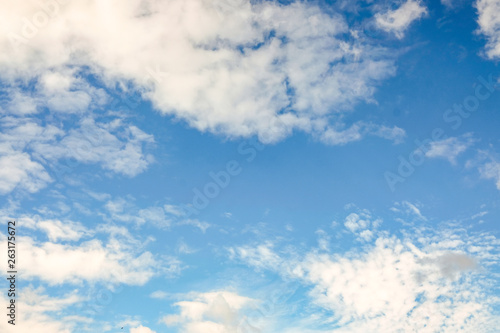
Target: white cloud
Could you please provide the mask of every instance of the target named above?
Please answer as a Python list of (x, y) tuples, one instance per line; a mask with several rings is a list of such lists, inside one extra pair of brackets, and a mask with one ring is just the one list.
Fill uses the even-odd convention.
[(438, 141), (434, 141), (430, 143), (430, 148), (425, 152), (425, 156), (431, 158), (443, 158), (448, 160), (451, 164), (455, 165), (457, 157), (464, 152), (477, 141), (473, 139), (472, 135), (467, 134), (459, 138), (457, 137), (452, 137), (442, 140)]
[(279, 256), (273, 251), (273, 246), (274, 246), (272, 242), (267, 242), (267, 243), (258, 245), (254, 247), (252, 246), (245, 246), (233, 248), (229, 248), (229, 254), (232, 259), (238, 258), (247, 262), (254, 267), (268, 269), (273, 269), (273, 267), (277, 267), (281, 264), (281, 260)]
[[(108, 122), (97, 121), (90, 116), (83, 117), (78, 127), (67, 130), (61, 125), (61, 119), (47, 118), (47, 124), (42, 126), (40, 120), (7, 116), (0, 119), (0, 127), (2, 131), (0, 135), (0, 194), (6, 194), (18, 189), (33, 193), (38, 191), (54, 180), (49, 174), (50, 167), (54, 167), (55, 174), (60, 175), (62, 170), (72, 169), (77, 163), (94, 164), (99, 164), (106, 170), (132, 177), (144, 171), (153, 160), (151, 156), (144, 153), (143, 149), (154, 142), (154, 138), (132, 125), (128, 125), (119, 117), (114, 117)], [(59, 164), (69, 160), (70, 166)]]
[(233, 292), (225, 291), (217, 291), (205, 293), (194, 293), (186, 296), (187, 300), (175, 303), (180, 309), (180, 314), (165, 316), (160, 320), (168, 326), (177, 326), (183, 333), (197, 333), (201, 332), (214, 333), (232, 333), (237, 332), (239, 327), (244, 324), (244, 319), (241, 312), (244, 308), (253, 304), (256, 300), (241, 296)]
[(375, 16), (377, 26), (384, 31), (394, 33), (397, 38), (403, 38), (406, 30), (412, 22), (421, 18), (427, 14), (427, 8), (419, 1), (408, 0), (395, 10), (389, 10), (383, 13), (377, 13)]
[[(176, 274), (180, 270), (178, 260), (171, 258), (157, 258), (148, 251), (144, 251), (141, 247), (142, 243), (133, 237), (124, 229), (107, 227), (97, 229), (101, 232), (105, 232), (110, 235), (106, 242), (94, 239), (76, 244), (63, 244), (55, 242), (40, 242), (30, 237), (19, 237), (18, 242), (18, 251), (23, 254), (23, 259), (19, 264), (19, 268), (23, 273), (23, 278), (29, 280), (37, 278), (50, 285), (66, 283), (73, 283), (78, 284), (84, 282), (121, 283), (133, 285), (142, 285), (158, 274), (162, 273), (168, 275)], [(0, 245), (7, 246), (5, 237), (1, 234)], [(6, 271), (6, 263), (1, 263), (0, 267)]]
[(403, 129), (396, 127), (391, 128), (384, 126), (365, 123), (360, 121), (347, 128), (345, 128), (339, 124), (336, 128), (330, 126), (325, 131), (321, 133), (320, 138), (321, 141), (327, 144), (334, 145), (341, 145), (360, 140), (367, 135), (372, 135), (394, 141), (394, 143), (401, 143), (406, 134)]
[(346, 217), (345, 221), (344, 226), (352, 232), (358, 231), (356, 230), (360, 229), (365, 229), (370, 226), (370, 221), (361, 219), (359, 215), (355, 213), (352, 213)]
[(47, 71), (36, 76), (37, 82), (33, 91), (22, 85), (13, 85), (5, 87), (6, 96), (0, 99), (5, 105), (6, 114), (21, 116), (25, 116), (35, 114), (40, 112), (45, 108), (49, 108), (53, 113), (80, 114), (101, 106), (108, 101), (108, 96), (102, 88), (95, 88), (81, 78), (76, 68), (63, 67), (56, 70), (47, 69)]
[(123, 124), (121, 120), (117, 119), (109, 123), (97, 122), (92, 118), (88, 117), (80, 120), (80, 127), (70, 130), (57, 144), (39, 143), (39, 142), (32, 144), (34, 150), (36, 154), (45, 159), (52, 160), (57, 160), (65, 158), (72, 158), (81, 163), (97, 163), (101, 164), (103, 168), (121, 174), (132, 177), (144, 171), (152, 160), (152, 158), (143, 154), (143, 145), (149, 143), (153, 143), (153, 137), (143, 132), (135, 126)]
[(479, 32), (485, 35), (487, 39), (486, 54), (491, 59), (500, 57), (500, 18), (498, 14), (500, 10), (500, 0), (477, 0), (475, 4), (478, 14), (478, 18)]
[(6, 194), (11, 192), (15, 189), (21, 189), (33, 193), (38, 191), (43, 188), (52, 181), (52, 179), (41, 164), (32, 160), (28, 154), (19, 152), (10, 152), (4, 155), (0, 154), (0, 194)]
[[(56, 333), (68, 333), (72, 332), (75, 325), (75, 317), (60, 315), (68, 307), (82, 301), (82, 298), (75, 292), (71, 292), (59, 298), (47, 296), (43, 288), (34, 289), (30, 286), (19, 291), (22, 297), (16, 298), (16, 305), (17, 309), (15, 326), (7, 323), (7, 319), (0, 321), (0, 331), (7, 333), (51, 332)], [(3, 295), (0, 298), (2, 304), (8, 304), (9, 300)], [(84, 318), (88, 323), (92, 320), (89, 318)]]
[(169, 294), (163, 291), (159, 290), (150, 294), (151, 299), (152, 298), (159, 299), (163, 299), (167, 298)]
[(180, 206), (169, 204), (161, 206), (152, 206), (141, 208), (134, 204), (134, 197), (129, 197), (127, 198), (119, 198), (108, 200), (104, 207), (108, 213), (105, 217), (106, 220), (111, 221), (118, 221), (130, 223), (134, 223), (139, 226), (147, 223), (159, 228), (164, 229), (174, 226), (190, 225), (200, 229), (204, 234), (211, 224), (197, 219), (191, 219), (187, 217), (187, 212)]
[[(126, 2), (115, 0), (58, 3), (52, 0), (54, 15), (46, 22), (33, 21), (42, 11), (38, 0), (29, 0), (19, 4), (3, 2), (0, 17), (0, 74), (12, 91), (9, 101), (15, 105), (10, 111), (23, 115), (36, 113), (40, 106), (47, 106), (57, 112), (74, 113), (103, 104), (107, 98), (101, 88), (92, 86), (86, 75), (90, 72), (109, 88), (119, 85), (124, 91), (133, 85), (162, 112), (184, 120), (195, 128), (232, 137), (257, 135), (264, 142), (275, 142), (298, 130), (309, 132), (330, 144), (342, 144), (372, 134), (398, 141), (403, 130), (377, 125), (363, 125), (361, 130), (343, 124), (341, 115), (350, 111), (358, 102), (371, 101), (378, 82), (396, 73), (393, 58), (387, 50), (362, 44), (357, 40), (344, 37), (349, 30), (345, 20), (338, 14), (327, 14), (316, 5), (300, 2), (284, 5), (266, 1), (240, 1), (236, 7), (206, 0), (156, 2), (147, 0)], [(417, 4), (409, 1), (398, 10), (413, 20), (425, 11)], [(33, 81), (35, 92), (27, 94), (16, 82)], [(23, 39), (21, 43), (12, 43), (13, 33)], [(110, 169), (126, 172), (122, 166), (108, 165)], [(398, 21), (391, 26), (400, 27), (407, 23)], [(34, 62), (32, 54), (38, 54)], [(19, 98), (23, 93), (28, 98)]]
[(21, 225), (26, 228), (37, 229), (41, 230), (46, 233), (51, 242), (66, 241), (77, 241), (84, 236), (93, 234), (89, 230), (80, 223), (68, 220), (61, 221), (54, 219), (43, 219), (38, 216), (21, 216), (18, 220)]
[[(500, 242), (493, 236), (484, 234), (470, 235), (459, 229), (445, 229), (438, 231), (420, 227), (403, 231), (403, 237), (398, 238), (387, 233), (379, 233), (375, 242), (370, 246), (340, 254), (319, 252), (315, 249), (300, 255), (295, 250), (289, 250), (290, 255), (280, 255), (269, 247), (263, 252), (248, 246), (232, 248), (232, 256), (254, 267), (265, 268), (281, 275), (286, 279), (298, 279), (311, 288), (309, 295), (317, 308), (310, 309), (316, 317), (311, 321), (302, 321), (291, 324), (284, 319), (280, 332), (331, 332), (324, 327), (335, 328), (335, 332), (371, 332), (414, 331), (422, 332), (447, 331), (488, 332), (494, 331), (500, 322), (499, 317), (492, 312), (492, 307), (498, 305), (498, 300), (488, 292), (495, 281), (489, 280), (484, 270), (491, 265), (498, 265), (500, 258), (494, 249)], [(270, 256), (274, 261), (268, 264)], [(286, 325), (294, 326), (288, 329)]]
[(419, 220), (425, 221), (428, 219), (424, 216), (423, 216), (419, 208), (414, 204), (407, 201), (404, 201), (400, 202), (395, 202), (395, 206), (390, 209), (394, 212), (401, 213), (403, 213), (407, 215), (415, 217)]
[(345, 218), (344, 225), (348, 230), (358, 236), (360, 240), (369, 241), (374, 237), (376, 233), (376, 229), (381, 225), (382, 221), (381, 219), (372, 219), (372, 217), (367, 210), (362, 210), (357, 213), (351, 213)]
[(135, 327), (137, 328), (132, 328), (130, 329), (130, 333), (156, 333), (156, 332), (147, 327), (145, 327), (141, 325), (142, 326)]
[(497, 189), (499, 189), (500, 191), (500, 162), (494, 161), (490, 161), (479, 167), (479, 171), (482, 178), (489, 179), (491, 179), (495, 181)]
[(85, 233), (85, 228), (79, 223), (77, 223), (66, 221), (63, 223), (57, 220), (47, 220), (41, 221), (38, 225), (38, 227), (46, 232), (48, 236), (50, 241), (67, 240), (78, 241)]

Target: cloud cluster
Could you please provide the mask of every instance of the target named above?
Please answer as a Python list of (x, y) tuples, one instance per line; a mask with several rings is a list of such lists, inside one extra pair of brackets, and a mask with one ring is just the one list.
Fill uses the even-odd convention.
[(345, 219), (344, 226), (351, 232), (357, 235), (361, 239), (366, 241), (370, 241), (374, 235), (374, 230), (382, 223), (382, 219), (372, 219), (371, 215), (366, 211), (362, 211), (359, 213), (352, 213), (348, 215)]
[[(3, 3), (0, 18), (0, 81), (10, 88), (8, 101), (15, 106), (8, 109), (18, 114), (34, 114), (42, 105), (56, 112), (77, 113), (104, 103), (103, 91), (95, 85), (96, 78), (109, 90), (118, 86), (126, 90), (132, 85), (161, 112), (182, 119), (197, 129), (232, 137), (257, 135), (262, 142), (275, 142), (298, 130), (307, 132), (330, 144), (342, 144), (371, 134), (398, 141), (404, 133), (401, 129), (360, 122), (349, 125), (343, 116), (361, 101), (370, 101), (378, 83), (396, 72), (393, 59), (388, 51), (362, 42), (353, 34), (342, 16), (335, 13), (327, 13), (315, 4), (296, 2), (286, 5), (265, 1), (228, 1), (220, 3), (206, 0), (176, 1), (135, 0), (124, 3), (117, 0), (74, 2), (52, 0), (43, 5), (34, 0), (21, 3)], [(32, 82), (34, 94), (25, 93), (26, 82)]]
[(368, 247), (353, 249), (345, 253), (335, 253), (312, 249), (305, 253), (285, 247), (286, 251), (270, 241), (265, 244), (230, 248), (231, 257), (256, 268), (272, 271), (287, 279), (296, 279), (310, 287), (309, 295), (314, 304), (311, 311), (318, 315), (314, 322), (305, 321), (294, 325), (293, 329), (283, 328), (281, 332), (331, 332), (326, 327), (341, 332), (370, 332), (411, 331), (425, 332), (446, 331), (492, 332), (500, 321), (493, 309), (499, 303), (495, 297), (489, 295), (488, 291), (495, 282), (482, 274), (478, 267), (486, 268), (498, 264), (500, 257), (494, 249), (500, 242), (495, 237), (485, 234), (470, 235), (463, 229), (443, 229), (439, 231), (421, 226), (402, 230), (403, 236), (397, 237), (385, 231), (376, 232), (369, 228), (369, 221), (360, 219), (359, 215), (350, 214), (346, 220), (346, 228), (357, 231), (361, 228), (373, 231), (376, 239)]

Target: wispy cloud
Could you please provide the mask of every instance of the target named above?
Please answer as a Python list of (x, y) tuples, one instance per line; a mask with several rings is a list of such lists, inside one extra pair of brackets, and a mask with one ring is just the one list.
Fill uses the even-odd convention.
[(377, 13), (375, 16), (377, 26), (381, 29), (388, 32), (394, 33), (395, 36), (400, 39), (404, 37), (404, 34), (412, 22), (421, 18), (427, 14), (427, 8), (419, 1), (409, 0), (405, 2), (398, 8), (394, 10), (388, 10), (382, 13)]
[(429, 158), (442, 158), (448, 160), (451, 164), (455, 165), (458, 156), (463, 153), (477, 141), (473, 137), (471, 133), (464, 135), (460, 137), (452, 137), (442, 140), (438, 141), (434, 141), (430, 143), (430, 148), (425, 152), (425, 156)]

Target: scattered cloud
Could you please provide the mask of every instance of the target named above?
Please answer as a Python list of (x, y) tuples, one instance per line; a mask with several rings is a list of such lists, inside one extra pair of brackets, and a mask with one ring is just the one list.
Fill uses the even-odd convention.
[[(485, 234), (468, 234), (464, 229), (433, 229), (420, 226), (412, 229), (403, 229), (401, 238), (382, 230), (374, 234), (374, 240), (366, 247), (353, 249), (345, 253), (327, 253), (313, 249), (305, 252), (287, 247), (286, 253), (268, 244), (235, 247), (230, 249), (231, 258), (242, 261), (250, 266), (275, 272), (287, 280), (296, 279), (309, 287), (309, 296), (316, 308), (310, 309), (318, 316), (315, 320), (295, 324), (293, 329), (282, 328), (282, 332), (331, 332), (324, 329), (325, 325), (340, 332), (372, 332), (437, 330), (487, 332), (493, 331), (500, 320), (491, 309), (498, 305), (498, 299), (488, 292), (496, 282), (486, 277), (488, 268), (499, 263), (500, 257), (494, 248), (500, 243), (494, 236)], [(368, 223), (350, 214), (346, 222), (349, 227), (357, 231)]]

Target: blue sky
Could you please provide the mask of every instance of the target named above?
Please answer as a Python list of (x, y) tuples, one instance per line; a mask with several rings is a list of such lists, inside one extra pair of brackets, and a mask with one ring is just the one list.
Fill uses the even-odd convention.
[[(499, 281), (500, 156), (499, 117), (500, 1), (305, 1), (189, 0), (74, 1), (29, 1), (1, 4), (0, 21), (0, 210), (3, 221), (17, 221), (18, 290), (16, 327), (0, 320), (1, 332), (241, 333), (246, 332), (495, 332), (499, 321)], [(7, 248), (7, 224), (0, 232), (1, 248)], [(1, 272), (7, 272), (6, 257), (0, 261)], [(1, 293), (2, 304), (9, 302), (6, 291)], [(2, 278), (1, 290), (9, 289)]]

